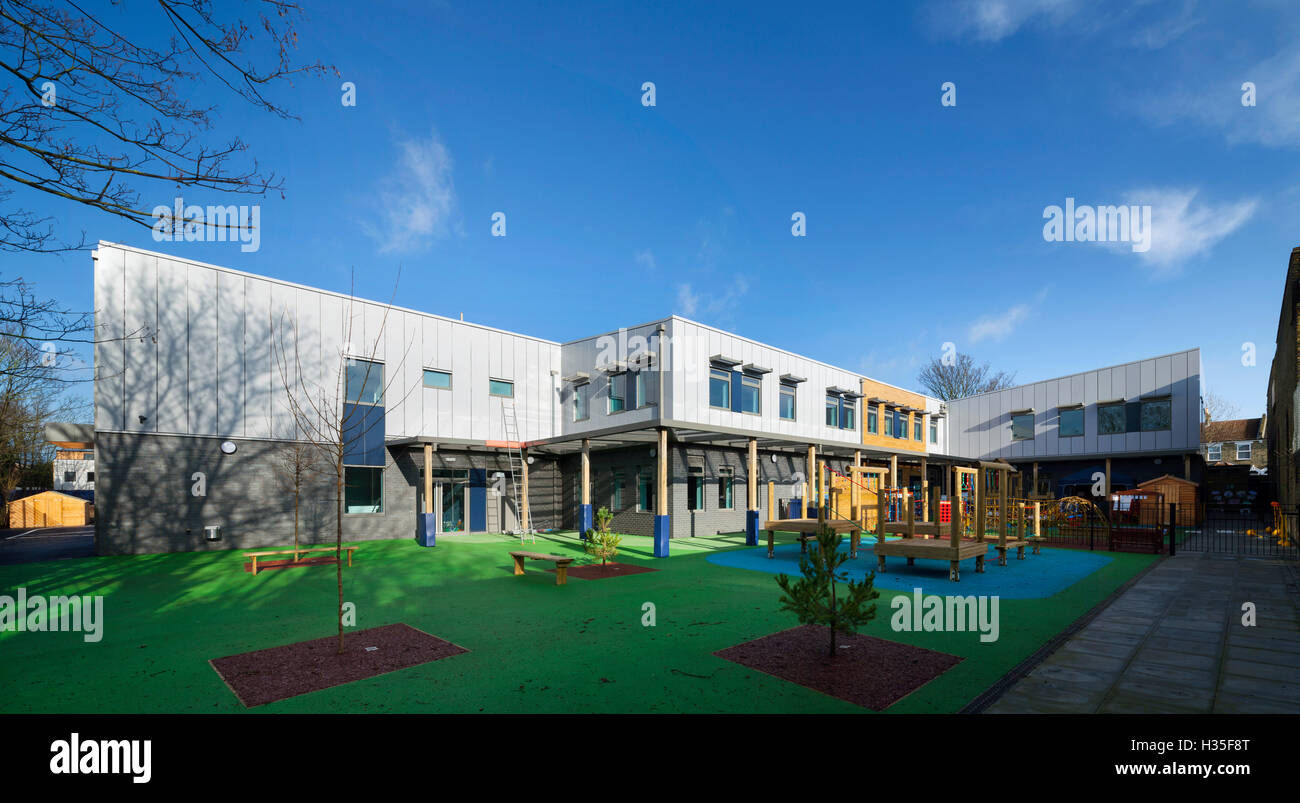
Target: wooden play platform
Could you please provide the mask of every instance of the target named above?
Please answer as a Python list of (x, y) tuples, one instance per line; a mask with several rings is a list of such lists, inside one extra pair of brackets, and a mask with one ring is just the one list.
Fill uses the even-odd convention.
[(959, 581), (959, 562), (972, 557), (976, 558), (976, 572), (983, 573), (988, 543), (971, 540), (961, 540), (954, 544), (948, 540), (912, 538), (904, 538), (892, 541), (879, 541), (872, 547), (877, 558), (879, 571), (885, 570), (885, 556), (906, 557), (908, 565), (912, 565), (916, 558), (940, 560), (948, 560), (950, 568), (949, 579), (955, 581)]
[(799, 519), (778, 519), (765, 521), (763, 528), (767, 533), (768, 558), (774, 558), (774, 535), (776, 531), (794, 532), (799, 534), (802, 550), (806, 551), (807, 541), (816, 537), (816, 534), (823, 525), (838, 533), (850, 533), (850, 558), (856, 558), (863, 527), (857, 523), (846, 519), (827, 519), (824, 523), (814, 518), (801, 518)]

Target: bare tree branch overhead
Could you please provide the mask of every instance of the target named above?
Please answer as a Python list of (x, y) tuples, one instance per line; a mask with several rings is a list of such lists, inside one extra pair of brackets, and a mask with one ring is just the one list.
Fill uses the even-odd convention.
[(976, 364), (969, 354), (955, 353), (949, 361), (941, 357), (932, 357), (918, 374), (917, 381), (927, 390), (939, 398), (948, 401), (1011, 387), (1014, 381), (1014, 374), (1001, 371), (993, 372), (988, 363)]
[(154, 205), (141, 200), (143, 187), (171, 193), (184, 187), (258, 196), (283, 189), (282, 178), (263, 170), (239, 135), (214, 145), (204, 136), (215, 126), (217, 108), (190, 99), (214, 87), (276, 117), (298, 119), (266, 92), (297, 74), (320, 74), (332, 68), (320, 63), (297, 63), (299, 4), (280, 0), (247, 0), (233, 12), (208, 0), (156, 0), (148, 29), (162, 32), (156, 42), (139, 39), (139, 21), (129, 29), (119, 2), (85, 4), (67, 0), (0, 0), (0, 250), (50, 252), (85, 248), (85, 235), (75, 244), (57, 236), (54, 219), (27, 208), (38, 193), (93, 208), (151, 228)]

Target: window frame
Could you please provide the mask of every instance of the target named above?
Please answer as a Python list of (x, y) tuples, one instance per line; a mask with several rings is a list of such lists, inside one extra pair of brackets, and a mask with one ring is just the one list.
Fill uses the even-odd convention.
[[(762, 377), (749, 374), (741, 373), (739, 411), (751, 415), (762, 415)], [(756, 409), (752, 410), (746, 409), (746, 391), (752, 391), (752, 396)]]
[[(582, 382), (574, 385), (573, 390), (573, 422), (578, 422), (585, 421), (590, 419), (590, 391), (591, 387), (589, 382)], [(583, 415), (579, 416), (579, 406)]]
[[(513, 380), (502, 379), (489, 377), (489, 393), (490, 397), (505, 398), (515, 399), (515, 386)], [(510, 392), (507, 394), (495, 392), (493, 388), (497, 384), (504, 384), (509, 386)]]
[[(1058, 410), (1058, 437), (1083, 437), (1086, 433), (1086, 417), (1082, 406), (1062, 408)], [(1065, 432), (1064, 422), (1067, 414), (1077, 414), (1078, 420), (1078, 432)]]
[[(384, 513), (384, 484), (383, 479), (384, 467), (375, 466), (344, 465), (344, 516), (369, 515), (380, 515)], [(348, 481), (348, 473), (362, 471), (371, 473), (378, 478), (377, 490), (378, 494), (378, 502), (375, 510), (351, 510), (348, 500), (348, 488), (357, 487)]]
[[(778, 413), (781, 420), (792, 421), (796, 421), (798, 413), (798, 396), (797, 392), (798, 388), (797, 384), (785, 382), (781, 382), (779, 393)], [(785, 415), (785, 401), (788, 397), (790, 401), (790, 409), (791, 413), (789, 416)]]
[[(626, 373), (621, 372), (608, 375), (607, 414), (612, 415), (628, 411), (627, 400), (627, 393), (628, 389)], [(619, 406), (615, 409), (616, 400)], [(616, 396), (616, 387), (619, 391)]]
[[(1026, 441), (1034, 440), (1036, 435), (1036, 414), (1032, 412), (1010, 413), (1010, 418), (1011, 438), (1013, 442)], [(1017, 436), (1016, 432), (1017, 428), (1017, 419), (1022, 419), (1021, 428), (1023, 432), (1023, 419), (1029, 418), (1029, 434)]]
[(700, 511), (705, 510), (705, 499), (703, 491), (704, 483), (703, 467), (689, 467), (687, 477), (687, 511)]
[[(345, 363), (345, 403), (376, 407), (384, 407), (384, 380), (385, 366), (384, 362), (356, 357), (347, 357)], [(365, 394), (366, 388), (370, 383), (372, 368), (361, 374), (362, 386), (357, 397), (353, 398), (351, 381), (353, 376), (351, 368), (362, 363), (379, 368), (377, 393), (379, 397), (378, 401), (364, 401), (360, 398)]]
[(734, 510), (734, 469), (727, 467), (718, 469), (718, 510)]
[(826, 417), (825, 426), (832, 428), (840, 428), (839, 416), (840, 410), (840, 397), (832, 394), (826, 394)]
[(1206, 455), (1207, 461), (1222, 461), (1222, 443), (1217, 442), (1207, 444)]
[[(1236, 450), (1236, 461), (1249, 461), (1252, 459), (1253, 451), (1253, 444), (1250, 442), (1239, 442), (1235, 444)], [(1242, 455), (1242, 451), (1243, 447), (1246, 451), (1245, 457)]]
[[(1108, 435), (1123, 434), (1127, 432), (1127, 415), (1125, 402), (1112, 402), (1114, 403), (1100, 404), (1097, 406), (1098, 412), (1098, 435)], [(1118, 410), (1119, 414), (1119, 429), (1106, 429), (1104, 425), (1106, 418), (1106, 412), (1112, 410)]]
[[(449, 391), (453, 389), (453, 376), (452, 372), (439, 369), (429, 368), (424, 368), (422, 371), (422, 384), (424, 388)], [(445, 386), (439, 385), (431, 385), (427, 382), (430, 374), (438, 374), (446, 377), (447, 383)]]
[[(1155, 432), (1172, 431), (1172, 398), (1167, 397), (1152, 399), (1139, 399), (1139, 426), (1141, 432)], [(1164, 426), (1148, 428), (1147, 423), (1147, 406), (1158, 406), (1163, 406), (1167, 410)]]
[[(709, 408), (731, 411), (731, 371), (711, 365), (709, 379)], [(720, 404), (714, 404), (714, 382), (722, 382), (724, 402)]]

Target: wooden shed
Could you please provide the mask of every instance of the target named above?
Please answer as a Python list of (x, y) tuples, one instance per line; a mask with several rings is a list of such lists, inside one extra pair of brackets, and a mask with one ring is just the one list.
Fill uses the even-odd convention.
[(46, 491), (34, 495), (11, 501), (9, 505), (9, 528), (20, 528), (84, 526), (92, 522), (92, 504), (84, 499), (55, 491)]
[(1168, 503), (1178, 503), (1177, 526), (1194, 526), (1200, 523), (1200, 508), (1199, 487), (1197, 483), (1167, 474), (1138, 484), (1138, 488), (1162, 494), (1166, 507), (1161, 519), (1161, 524), (1168, 524)]

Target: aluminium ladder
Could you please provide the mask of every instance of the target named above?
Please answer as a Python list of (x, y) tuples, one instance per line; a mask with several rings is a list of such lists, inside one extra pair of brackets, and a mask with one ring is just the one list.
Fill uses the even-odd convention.
[[(519, 517), (521, 527), (516, 531), (520, 536), (522, 545), (526, 537), (535, 542), (535, 530), (530, 516), (526, 510), (528, 502), (526, 498), (521, 500), (520, 489), (520, 478), (526, 469), (519, 442), (516, 412), (513, 402), (503, 401), (502, 406), (504, 433), (507, 444), (507, 452), (510, 471), (511, 487), (516, 513)], [(527, 527), (522, 526), (527, 518)]]

